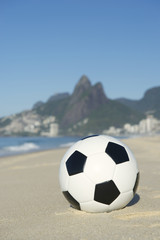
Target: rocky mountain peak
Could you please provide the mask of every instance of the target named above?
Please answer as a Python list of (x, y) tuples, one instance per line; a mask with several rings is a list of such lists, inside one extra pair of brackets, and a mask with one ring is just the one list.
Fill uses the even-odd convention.
[(87, 90), (90, 88), (91, 88), (91, 83), (87, 76), (83, 75), (80, 79), (76, 85), (74, 90), (73, 95), (77, 95), (78, 93), (78, 95)]
[(82, 76), (78, 82), (76, 86), (77, 87), (81, 86), (82, 85), (86, 87), (90, 87), (91, 85), (90, 81), (86, 75), (82, 75)]
[(106, 103), (107, 99), (107, 98), (102, 85), (99, 81), (98, 83), (96, 83), (93, 87), (92, 92), (94, 93), (92, 93), (97, 103), (98, 102), (100, 104)]
[[(112, 100), (106, 97), (102, 84), (99, 82), (93, 85), (91, 83), (87, 76), (83, 75), (79, 80), (72, 94), (65, 93), (55, 94), (49, 98), (47, 102), (37, 102), (31, 111), (23, 112), (14, 116), (0, 119), (0, 135), (7, 135), (18, 134), (34, 135), (53, 134), (53, 132), (57, 134), (57, 125), (59, 130), (59, 135), (82, 135), (92, 133), (101, 133), (110, 127), (113, 127), (113, 134), (119, 134), (119, 129), (115, 132), (114, 128), (122, 128), (126, 123), (133, 124), (138, 124), (139, 121), (145, 118), (144, 113), (152, 112), (157, 119), (160, 119), (160, 109), (159, 105), (160, 101), (160, 87), (149, 89), (141, 100), (132, 101), (127, 99), (117, 100)], [(123, 127), (122, 132), (126, 131)]]
[(71, 100), (71, 104), (74, 104), (81, 99), (82, 96), (92, 88), (90, 87), (92, 87), (90, 82), (88, 78), (84, 75), (83, 75), (78, 82), (75, 87), (73, 92)]
[(68, 107), (68, 110), (65, 115), (62, 122), (62, 126), (78, 123), (76, 122), (80, 121), (85, 118), (94, 110), (101, 106), (107, 102), (107, 99), (104, 92), (103, 87), (101, 83), (98, 83), (93, 86), (91, 84), (89, 80), (86, 76), (82, 76), (77, 84), (73, 93), (71, 96)]

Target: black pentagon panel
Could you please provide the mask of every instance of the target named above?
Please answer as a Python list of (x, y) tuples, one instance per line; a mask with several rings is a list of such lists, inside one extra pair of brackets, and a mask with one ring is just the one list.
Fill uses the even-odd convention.
[(129, 161), (129, 158), (127, 153), (124, 147), (118, 144), (113, 142), (109, 142), (107, 146), (105, 151), (113, 160), (116, 164), (124, 163), (125, 162)]
[(83, 172), (84, 167), (86, 160), (87, 157), (83, 154), (78, 151), (75, 151), (68, 159), (66, 162), (66, 165), (69, 176), (70, 176)]
[(84, 140), (88, 138), (99, 136), (100, 135), (89, 135), (91, 136), (87, 136), (81, 139), (82, 140)]
[(133, 190), (134, 194), (136, 193), (139, 182), (140, 175), (138, 171), (135, 183)]
[(64, 191), (63, 193), (65, 197), (71, 205), (73, 208), (80, 210), (80, 205), (72, 196), (68, 191)]
[(120, 192), (113, 181), (111, 180), (109, 181), (107, 181), (96, 185), (95, 191), (94, 200), (101, 203), (109, 205), (119, 196)]

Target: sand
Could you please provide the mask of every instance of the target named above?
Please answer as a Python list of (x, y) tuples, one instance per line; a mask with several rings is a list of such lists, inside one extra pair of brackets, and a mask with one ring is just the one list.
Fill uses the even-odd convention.
[(140, 181), (138, 189), (134, 199), (128, 206), (123, 209), (107, 213), (87, 213), (71, 208), (63, 196), (59, 187), (58, 174), (60, 161), (67, 149), (60, 149), (35, 153), (11, 157), (0, 158), (0, 240), (51, 240), (49, 239), (59, 240), (67, 239), (74, 240), (90, 240), (115, 239), (120, 240), (143, 239), (147, 240), (160, 239), (160, 135), (154, 137), (136, 138), (123, 140), (130, 148), (137, 159), (140, 171)]

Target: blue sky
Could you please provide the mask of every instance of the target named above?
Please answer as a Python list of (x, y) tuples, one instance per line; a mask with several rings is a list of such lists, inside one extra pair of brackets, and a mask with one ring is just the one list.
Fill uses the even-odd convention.
[(109, 98), (114, 99), (120, 97), (124, 97), (132, 99), (140, 99), (148, 88), (160, 85), (160, 1), (156, 0), (65, 0), (26, 0), (0, 0), (0, 117), (19, 112), (25, 109), (30, 109), (34, 103), (40, 100), (45, 101), (52, 95), (56, 93), (67, 92), (72, 93), (75, 86), (78, 81), (83, 74), (87, 75), (93, 85), (100, 81), (103, 85), (106, 94)]

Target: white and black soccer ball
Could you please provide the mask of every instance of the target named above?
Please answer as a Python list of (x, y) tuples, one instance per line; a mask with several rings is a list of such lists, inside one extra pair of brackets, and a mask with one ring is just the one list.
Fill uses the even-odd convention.
[(135, 194), (139, 180), (139, 173), (136, 160), (129, 148), (120, 141), (112, 137), (101, 135), (94, 135), (82, 139), (77, 142), (67, 151), (62, 160), (60, 166), (59, 177), (61, 189), (64, 195), (71, 205), (74, 208), (88, 212), (108, 212), (125, 207), (132, 199)]

